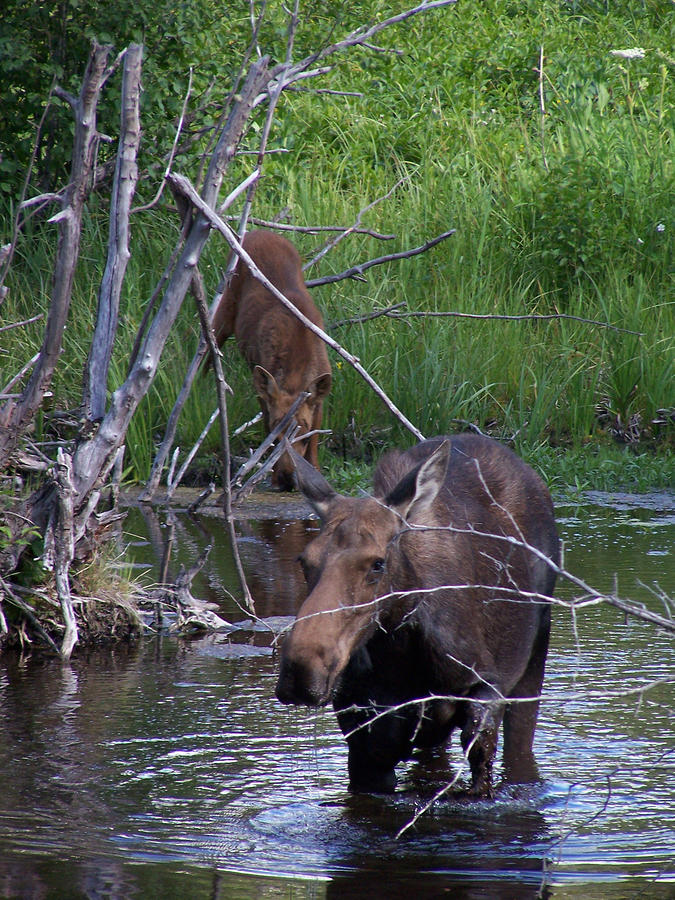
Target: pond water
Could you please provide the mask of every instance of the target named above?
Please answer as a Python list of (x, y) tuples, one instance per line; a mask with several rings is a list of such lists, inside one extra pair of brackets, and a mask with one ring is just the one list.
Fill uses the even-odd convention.
[[(312, 712), (283, 707), (273, 697), (278, 662), (271, 649), (271, 628), (294, 614), (305, 593), (296, 556), (318, 527), (290, 505), (287, 518), (242, 522), (240, 544), (262, 625), (246, 624), (230, 634), (187, 640), (165, 635), (141, 640), (136, 647), (95, 652), (64, 666), (53, 660), (4, 659), (0, 666), (0, 896), (23, 898), (131, 898), (135, 897), (238, 898), (424, 897), (483, 898), (675, 898), (675, 638), (605, 607), (587, 607), (573, 620), (567, 607), (555, 607), (553, 635), (535, 748), (543, 781), (535, 787), (501, 789), (490, 803), (446, 796), (397, 839), (397, 834), (446, 781), (460, 759), (455, 745), (433, 768), (414, 762), (400, 767), (400, 785), (394, 796), (354, 796), (346, 791), (346, 747), (331, 711)], [(567, 568), (599, 590), (613, 590), (664, 614), (660, 593), (675, 596), (675, 496), (663, 494), (651, 498), (595, 496), (576, 505), (557, 505)], [(227, 593), (234, 588), (231, 554), (218, 519), (171, 514), (172, 528), (152, 511), (132, 509), (125, 525), (128, 558), (155, 580), (165, 541), (173, 531), (176, 563), (192, 564), (207, 540), (214, 544), (207, 566), (193, 584), (193, 594), (218, 602), (221, 614), (233, 622), (246, 618)], [(575, 593), (563, 583), (557, 596), (569, 600)]]

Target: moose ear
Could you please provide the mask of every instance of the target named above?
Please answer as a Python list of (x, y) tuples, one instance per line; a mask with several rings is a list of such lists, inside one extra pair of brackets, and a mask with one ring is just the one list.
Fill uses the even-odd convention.
[(434, 501), (444, 483), (451, 448), (450, 441), (444, 440), (427, 460), (422, 462), (406, 475), (390, 493), (385, 500), (387, 505), (406, 520), (412, 522), (421, 518)]
[(258, 396), (265, 398), (272, 398), (279, 394), (279, 389), (274, 376), (261, 366), (256, 365), (253, 370), (253, 381), (255, 390)]
[(298, 487), (323, 521), (327, 518), (330, 507), (338, 495), (332, 487), (316, 468), (305, 460), (302, 456), (295, 451), (289, 441), (285, 438), (284, 446), (294, 465), (296, 479)]
[(310, 393), (312, 395), (318, 399), (325, 397), (330, 391), (332, 383), (332, 376), (331, 372), (327, 372), (318, 377), (307, 389)]

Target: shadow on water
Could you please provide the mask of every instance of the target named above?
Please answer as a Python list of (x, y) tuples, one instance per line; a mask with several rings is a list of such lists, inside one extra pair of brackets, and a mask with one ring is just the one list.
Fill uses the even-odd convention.
[[(503, 787), (492, 802), (467, 801), (457, 794), (446, 795), (397, 838), (429, 799), (445, 786), (461, 759), (456, 747), (401, 767), (400, 789), (392, 796), (355, 796), (346, 792), (346, 747), (330, 710), (315, 712), (284, 708), (273, 699), (277, 663), (270, 646), (270, 632), (246, 630), (188, 641), (164, 636), (71, 661), (6, 659), (0, 665), (0, 897), (130, 897), (249, 898), (452, 897), (460, 900), (553, 898), (663, 898), (675, 896), (675, 762), (672, 637), (601, 607), (588, 608), (573, 622), (566, 608), (554, 609), (554, 633), (535, 748), (544, 782), (528, 788)], [(675, 503), (666, 498), (650, 507), (586, 505), (559, 508), (568, 568), (602, 591), (611, 588), (616, 574), (620, 594), (659, 609), (658, 591), (675, 593)], [(239, 542), (259, 615), (291, 620), (305, 592), (297, 556), (318, 527), (314, 519), (244, 521)], [(175, 564), (191, 565), (206, 542), (215, 545), (192, 593), (218, 603), (222, 614), (234, 621), (245, 617), (227, 591), (236, 585), (229, 548), (218, 519), (174, 516)], [(165, 517), (134, 509), (125, 527), (131, 543), (128, 558), (156, 581), (169, 529)], [(560, 597), (573, 596), (563, 585)]]

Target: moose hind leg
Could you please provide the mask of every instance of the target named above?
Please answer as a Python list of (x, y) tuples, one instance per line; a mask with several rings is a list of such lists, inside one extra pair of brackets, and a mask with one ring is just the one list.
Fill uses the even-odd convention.
[(539, 702), (543, 681), (549, 634), (548, 617), (545, 617), (543, 625), (537, 639), (526, 671), (509, 695), (512, 698), (535, 698), (530, 701), (520, 700), (509, 704), (505, 710), (503, 727), (504, 745), (503, 753), (504, 773), (505, 780), (514, 783), (531, 783), (539, 780), (539, 774), (533, 751), (533, 743), (539, 708)]

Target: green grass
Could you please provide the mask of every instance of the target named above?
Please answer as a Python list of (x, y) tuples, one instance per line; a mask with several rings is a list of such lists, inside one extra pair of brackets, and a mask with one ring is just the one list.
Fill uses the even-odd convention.
[[(366, 214), (364, 225), (397, 236), (384, 245), (367, 236), (350, 235), (307, 276), (336, 272), (364, 259), (413, 246), (453, 226), (458, 233), (426, 254), (369, 271), (366, 282), (343, 281), (314, 291), (327, 323), (405, 300), (408, 310), (513, 315), (567, 313), (639, 333), (632, 334), (567, 319), (544, 322), (450, 318), (395, 320), (383, 318), (331, 332), (360, 360), (409, 419), (427, 436), (457, 430), (470, 421), (497, 437), (512, 439), (519, 453), (571, 484), (610, 487), (612, 480), (642, 489), (672, 484), (673, 428), (652, 423), (674, 403), (675, 317), (673, 313), (673, 92), (672, 27), (666, 3), (484, 1), (425, 16), (382, 36), (381, 44), (405, 49), (403, 56), (358, 52), (344, 55), (321, 86), (364, 92), (364, 98), (290, 93), (282, 102), (272, 144), (290, 151), (269, 157), (254, 212), (269, 219), (284, 207), (295, 224), (353, 224), (360, 210), (405, 177), (397, 191)], [(334, 359), (334, 387), (327, 404), (325, 458), (333, 474), (345, 458), (366, 466), (387, 445), (409, 443), (410, 437), (351, 368)], [(76, 407), (107, 241), (103, 211), (90, 205), (71, 316), (50, 404), (55, 409)], [(132, 218), (132, 250), (111, 388), (121, 380), (137, 324), (178, 233), (175, 216), (167, 208)], [(128, 477), (144, 479), (197, 340), (197, 320), (188, 296), (153, 389), (131, 425), (126, 460)], [(2, 312), (7, 322), (47, 308), (54, 227), (40, 222), (29, 227), (18, 250)], [(248, 374), (232, 342), (226, 348), (226, 377), (235, 390), (229, 414), (233, 428), (257, 412)], [(4, 334), (0, 370), (3, 385), (39, 345), (42, 330), (38, 324)], [(208, 380), (193, 393), (179, 425), (178, 445), (189, 448), (217, 402)], [(222, 241), (213, 234), (200, 264), (209, 292), (214, 292), (226, 255)], [(614, 445), (614, 434), (632, 425), (639, 436), (637, 452)], [(544, 45), (545, 120), (539, 115), (539, 46)], [(214, 426), (203, 450), (209, 466), (218, 453), (218, 429)], [(307, 259), (321, 244), (320, 237), (298, 236), (296, 242)], [(229, 173), (224, 193), (254, 164), (246, 157)], [(646, 48), (644, 58), (625, 60), (608, 51), (637, 46)], [(254, 431), (235, 443), (234, 452), (243, 452)]]

